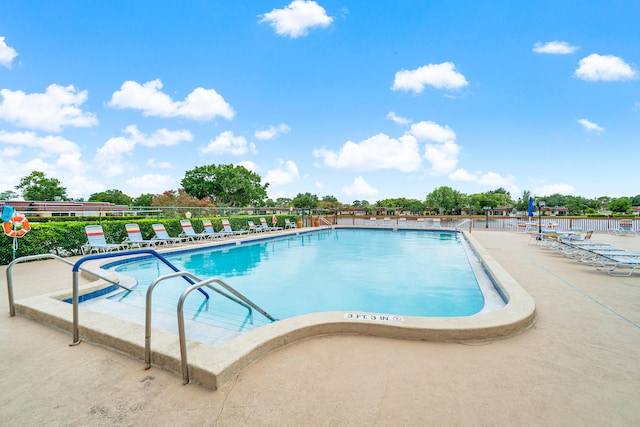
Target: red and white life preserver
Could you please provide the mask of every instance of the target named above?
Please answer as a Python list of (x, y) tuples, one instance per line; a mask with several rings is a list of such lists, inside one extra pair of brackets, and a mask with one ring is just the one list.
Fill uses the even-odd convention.
[(3, 223), (3, 229), (5, 234), (10, 237), (22, 237), (30, 230), (30, 226), (29, 222), (26, 217), (20, 214), (14, 214), (10, 220)]

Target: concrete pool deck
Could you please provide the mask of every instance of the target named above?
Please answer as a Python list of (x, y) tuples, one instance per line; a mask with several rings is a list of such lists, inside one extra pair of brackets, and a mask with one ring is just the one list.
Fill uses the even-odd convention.
[[(466, 344), (413, 341), (362, 336), (326, 336), (298, 342), (272, 352), (248, 367), (226, 386), (214, 391), (192, 384), (183, 387), (180, 377), (157, 368), (145, 371), (143, 362), (86, 342), (71, 348), (69, 331), (61, 332), (22, 317), (9, 318), (6, 286), (2, 286), (0, 307), (5, 314), (0, 321), (3, 345), (0, 350), (2, 389), (0, 415), (4, 425), (147, 425), (386, 425), (640, 425), (640, 350), (640, 276), (637, 272), (629, 277), (613, 277), (527, 243), (529, 236), (513, 232), (473, 230), (473, 236), (536, 301), (537, 321), (532, 329), (508, 339)], [(59, 290), (61, 285), (49, 279), (59, 274), (69, 278), (69, 268), (60, 262), (45, 269), (15, 268), (14, 275), (16, 299)], [(596, 234), (594, 241), (607, 241), (630, 250), (640, 251), (640, 238)]]

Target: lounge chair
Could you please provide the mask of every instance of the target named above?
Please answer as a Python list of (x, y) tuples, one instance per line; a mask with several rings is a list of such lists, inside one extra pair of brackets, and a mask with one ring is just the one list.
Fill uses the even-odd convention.
[(432, 227), (441, 227), (441, 218), (433, 218), (432, 221)]
[(273, 226), (269, 226), (265, 218), (261, 216), (260, 221), (263, 231), (277, 231), (282, 229), (281, 227)]
[(620, 220), (619, 225), (617, 229), (608, 229), (609, 234), (619, 235), (624, 236), (634, 236), (637, 234), (633, 227), (633, 220)]
[(377, 225), (377, 218), (375, 217), (370, 217), (369, 224), (370, 225), (374, 226)]
[(229, 233), (232, 235), (237, 235), (248, 234), (250, 230), (233, 230), (228, 219), (222, 219), (221, 221), (223, 226), (223, 230), (227, 233)]
[(406, 218), (404, 217), (400, 217), (398, 220), (398, 226), (406, 226)]
[(384, 217), (383, 220), (383, 225), (388, 226), (392, 225), (391, 224), (391, 219), (388, 217)]
[[(630, 276), (636, 269), (640, 268), (640, 257), (636, 256), (614, 256), (602, 255), (599, 263), (593, 264), (596, 270), (605, 271), (611, 276), (623, 277)], [(622, 269), (629, 269), (629, 272), (618, 273)]]
[(206, 219), (202, 220), (204, 231), (211, 238), (220, 238), (229, 236), (232, 235), (223, 231), (216, 232), (210, 220)]
[(424, 227), (425, 225), (425, 219), (423, 218), (417, 218), (417, 224), (415, 224), (419, 227)]
[(127, 234), (127, 239), (122, 243), (127, 243), (131, 247), (143, 248), (144, 247), (156, 247), (156, 241), (152, 240), (145, 240), (142, 235), (138, 224), (132, 223), (130, 224), (126, 224), (125, 227)]
[(264, 231), (262, 227), (257, 227), (253, 221), (248, 221), (247, 220), (249, 233), (255, 233), (262, 232)]
[(184, 237), (173, 237), (169, 235), (165, 228), (163, 224), (153, 224), (152, 227), (154, 231), (155, 236), (153, 239), (158, 242), (164, 242), (165, 244), (169, 244), (182, 243), (186, 241), (193, 240), (192, 238)]
[(291, 222), (290, 221), (288, 218), (285, 218), (285, 227), (283, 228), (288, 229), (297, 228), (297, 225)]
[[(107, 242), (101, 225), (85, 225), (85, 231), (88, 241), (89, 253), (96, 252), (96, 253), (116, 251), (127, 248), (128, 244), (124, 243), (116, 244)], [(85, 247), (82, 248), (82, 253), (85, 254)]]
[(182, 229), (182, 231), (178, 237), (184, 237), (189, 238), (192, 240), (203, 240), (211, 237), (207, 233), (203, 231), (202, 233), (196, 233), (194, 229), (190, 220), (186, 219), (180, 221)]

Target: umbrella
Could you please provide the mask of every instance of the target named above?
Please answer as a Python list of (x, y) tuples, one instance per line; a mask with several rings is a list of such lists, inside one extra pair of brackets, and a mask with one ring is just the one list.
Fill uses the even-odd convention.
[(528, 205), (528, 215), (529, 217), (533, 217), (534, 208), (534, 204), (533, 197), (530, 196), (529, 198)]

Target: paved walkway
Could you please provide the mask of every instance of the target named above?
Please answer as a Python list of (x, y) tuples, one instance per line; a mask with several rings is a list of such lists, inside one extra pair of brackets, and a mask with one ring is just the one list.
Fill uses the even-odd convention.
[[(327, 336), (293, 344), (268, 355), (241, 373), (235, 381), (215, 392), (195, 385), (183, 386), (180, 377), (156, 368), (146, 371), (142, 362), (86, 342), (71, 348), (69, 331), (58, 331), (21, 317), (9, 318), (6, 287), (1, 283), (0, 306), (0, 419), (3, 426), (63, 425), (68, 426), (134, 425), (273, 426), (410, 426), (419, 425), (448, 426), (640, 426), (640, 272), (626, 278), (616, 278), (526, 243), (529, 237), (511, 232), (473, 230), (473, 235), (521, 284), (537, 302), (537, 324), (525, 333), (505, 340), (468, 344), (417, 342), (359, 336)], [(38, 268), (19, 266), (14, 269), (16, 299), (59, 289), (60, 285), (50, 279), (57, 276), (70, 277), (67, 265), (48, 261), (38, 263)], [(601, 235), (594, 236), (595, 241), (608, 241), (631, 250), (640, 251), (640, 238)]]

